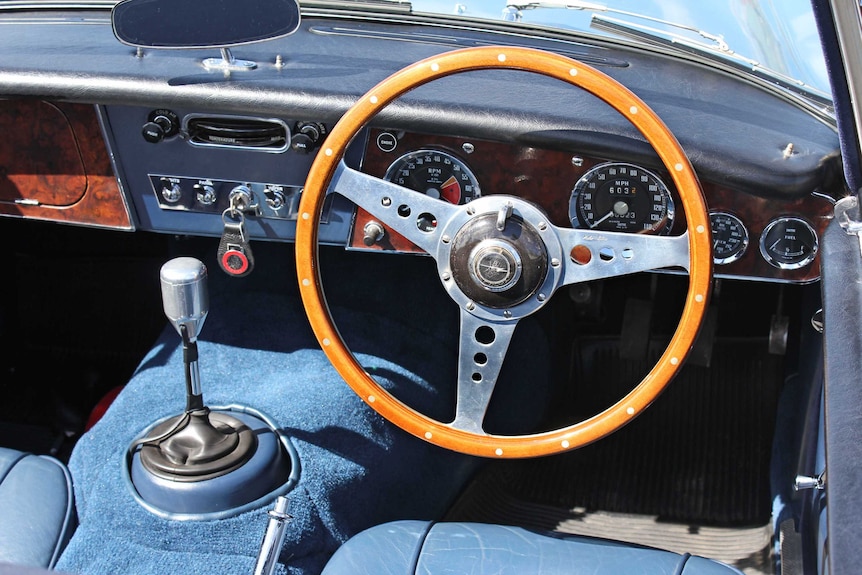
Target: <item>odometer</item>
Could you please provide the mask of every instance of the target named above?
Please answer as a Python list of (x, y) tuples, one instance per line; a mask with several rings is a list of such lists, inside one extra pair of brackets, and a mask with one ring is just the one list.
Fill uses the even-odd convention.
[(605, 163), (592, 168), (579, 179), (572, 192), (569, 205), (569, 217), (573, 227), (594, 229), (604, 231), (615, 231), (635, 233), (666, 234), (671, 230), (674, 214), (674, 205), (668, 189), (658, 176), (638, 166), (624, 163)]

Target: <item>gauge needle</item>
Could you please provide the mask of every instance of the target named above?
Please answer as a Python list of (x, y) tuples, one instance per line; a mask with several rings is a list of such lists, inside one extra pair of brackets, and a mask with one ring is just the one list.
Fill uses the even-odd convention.
[(590, 225), (590, 229), (594, 229), (596, 227), (606, 220), (614, 215), (614, 210), (612, 210), (609, 212), (604, 216)]

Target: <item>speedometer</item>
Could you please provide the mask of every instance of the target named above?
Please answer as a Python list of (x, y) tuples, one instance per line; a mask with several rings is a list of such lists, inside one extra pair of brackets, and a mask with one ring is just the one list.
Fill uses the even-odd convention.
[(636, 165), (612, 162), (601, 164), (592, 168), (579, 179), (572, 192), (569, 204), (569, 218), (574, 227), (600, 230), (656, 234), (667, 234), (672, 226), (674, 215), (674, 205), (667, 187), (657, 175)]
[(465, 163), (450, 153), (438, 150), (423, 149), (407, 153), (393, 162), (387, 170), (385, 179), (396, 184), (454, 204), (465, 204), (480, 196), (480, 190), (477, 180)]

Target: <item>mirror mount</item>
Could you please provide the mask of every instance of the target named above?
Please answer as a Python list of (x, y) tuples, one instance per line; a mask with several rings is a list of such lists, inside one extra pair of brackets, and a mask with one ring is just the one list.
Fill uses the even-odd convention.
[(228, 72), (252, 70), (257, 68), (257, 63), (252, 61), (235, 58), (228, 47), (221, 47), (221, 58), (207, 58), (203, 60), (202, 64), (205, 69), (212, 71), (219, 71)]

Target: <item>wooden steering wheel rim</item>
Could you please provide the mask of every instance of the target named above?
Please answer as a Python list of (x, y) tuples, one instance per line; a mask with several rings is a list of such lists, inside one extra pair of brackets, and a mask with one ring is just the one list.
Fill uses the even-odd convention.
[[(335, 368), (362, 400), (391, 422), (412, 434), (444, 448), (473, 455), (495, 458), (520, 458), (554, 454), (589, 444), (625, 425), (652, 403), (673, 378), (691, 349), (706, 311), (712, 279), (711, 228), (703, 195), (695, 173), (680, 145), (658, 116), (636, 96), (615, 80), (589, 66), (562, 56), (529, 48), (507, 47), (480, 47), (453, 51), (425, 59), (395, 73), (373, 88), (351, 107), (331, 131), (312, 165), (301, 199), (296, 235), (296, 254), (298, 278), (305, 311), (320, 345)], [(341, 338), (332, 320), (323, 292), (318, 263), (318, 226), (327, 189), (350, 141), (380, 110), (405, 92), (436, 79), (464, 71), (493, 68), (512, 69), (533, 72), (558, 79), (581, 88), (600, 98), (629, 120), (655, 149), (678, 189), (686, 219), (690, 259), (689, 286), (679, 324), (666, 350), (646, 377), (618, 402), (595, 416), (564, 428), (530, 435), (502, 436), (474, 433), (454, 428), (421, 414), (393, 397), (362, 368)]]

